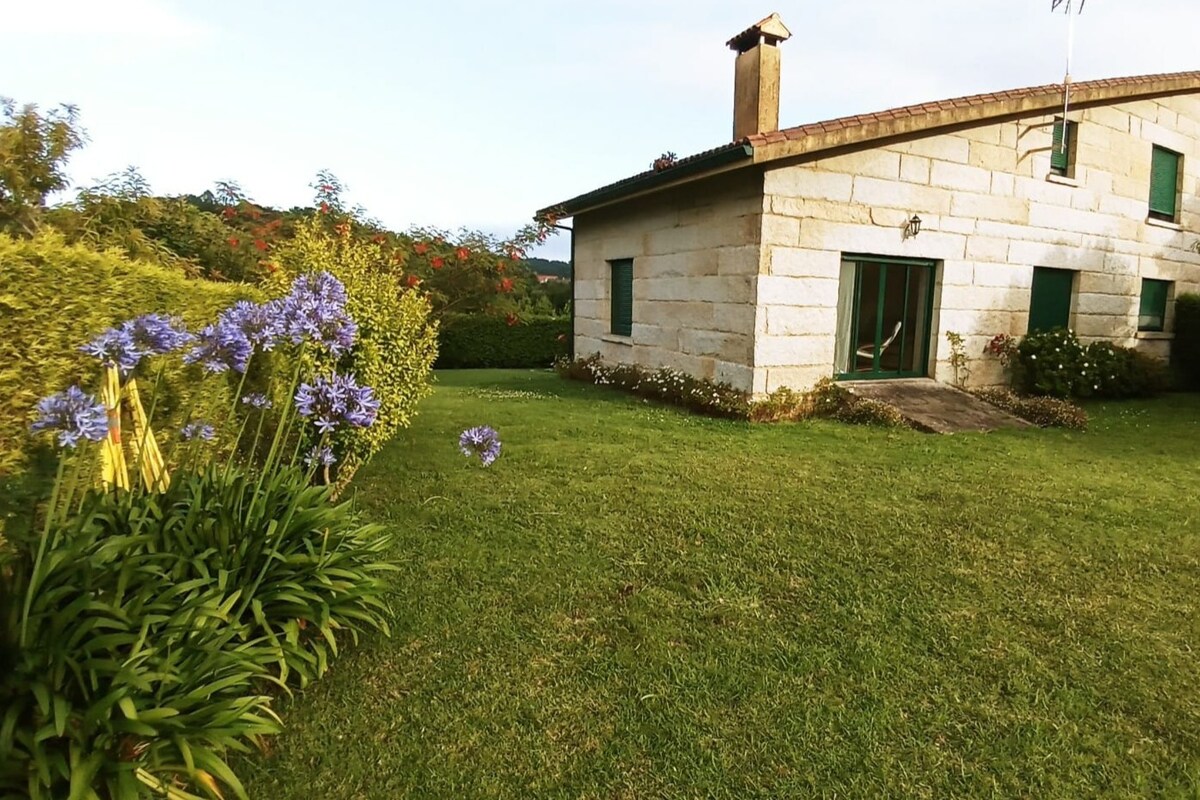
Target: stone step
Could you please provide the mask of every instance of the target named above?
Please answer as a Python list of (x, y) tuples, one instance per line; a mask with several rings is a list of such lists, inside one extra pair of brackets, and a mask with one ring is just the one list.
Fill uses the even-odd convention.
[(950, 433), (1035, 427), (1029, 423), (968, 393), (951, 386), (927, 378), (841, 382), (842, 386), (856, 396), (873, 399), (892, 405), (916, 428), (933, 433)]

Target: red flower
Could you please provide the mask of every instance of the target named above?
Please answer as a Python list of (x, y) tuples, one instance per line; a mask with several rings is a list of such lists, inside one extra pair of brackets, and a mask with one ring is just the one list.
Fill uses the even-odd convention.
[(236, 215), (236, 209), (229, 207), (227, 207), (222, 210), (222, 216), (226, 219), (230, 219)]
[(417, 275), (413, 274), (409, 274), (406, 278), (406, 285), (410, 288), (414, 288), (419, 285), (422, 281)]
[(273, 273), (278, 270), (278, 266), (271, 262), (263, 262), (263, 266), (269, 273)]
[(509, 327), (515, 326), (519, 323), (519, 319), (516, 314), (510, 313), (506, 315), (506, 322)]
[(335, 224), (334, 229), (340, 236), (344, 237), (348, 236), (350, 229), (350, 224), (346, 222)]
[(261, 239), (255, 239), (254, 244), (255, 248), (260, 251), (266, 251), (269, 246), (267, 242)]
[(500, 281), (499, 287), (499, 291), (503, 293), (510, 293), (513, 289), (514, 283), (512, 279), (508, 278), (505, 278)]
[(321, 202), (319, 207), (320, 213), (324, 214), (329, 212), (330, 208), (329, 204), (326, 202)]
[(459, 261), (465, 261), (469, 257), (470, 253), (469, 249), (465, 247), (458, 247), (456, 250), (456, 256)]
[(431, 261), (431, 265), (433, 269), (438, 270), (442, 269), (445, 263), (444, 259), (439, 256), (435, 256)]
[(319, 190), (323, 192), (329, 192), (333, 191), (334, 186), (324, 183), (319, 186)]
[(261, 216), (261, 212), (257, 209), (252, 207), (245, 213), (253, 220), (258, 220)]
[(373, 242), (377, 244), (382, 244), (386, 241), (386, 237), (381, 234), (376, 234), (372, 239)]
[(230, 237), (226, 240), (230, 247), (238, 247), (239, 243), (239, 239), (236, 237)]
[(419, 242), (414, 245), (414, 251), (419, 255), (425, 254), (428, 250), (428, 244), (424, 242)]

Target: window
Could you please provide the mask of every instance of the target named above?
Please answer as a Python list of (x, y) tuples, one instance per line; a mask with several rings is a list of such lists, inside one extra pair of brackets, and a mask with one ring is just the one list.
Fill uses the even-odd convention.
[(1182, 157), (1179, 153), (1155, 145), (1152, 154), (1151, 177), (1149, 204), (1149, 217), (1172, 222), (1176, 221), (1179, 196), (1179, 176)]
[(1065, 129), (1063, 119), (1059, 118), (1055, 120), (1053, 128), (1053, 141), (1051, 155), (1051, 172), (1060, 176), (1069, 177), (1073, 176), (1075, 164), (1075, 154), (1077, 134), (1077, 123), (1070, 121), (1065, 122)]
[(1028, 331), (1031, 333), (1069, 327), (1072, 295), (1075, 272), (1068, 270), (1037, 267), (1034, 271), (1032, 286), (1030, 311)]
[(632, 336), (633, 282), (633, 259), (623, 259), (609, 262), (611, 270), (610, 297), (611, 301), (610, 313), (611, 333), (620, 336)]
[(1166, 309), (1171, 286), (1169, 281), (1150, 279), (1142, 279), (1141, 294), (1138, 324), (1138, 331), (1164, 331), (1165, 325)]

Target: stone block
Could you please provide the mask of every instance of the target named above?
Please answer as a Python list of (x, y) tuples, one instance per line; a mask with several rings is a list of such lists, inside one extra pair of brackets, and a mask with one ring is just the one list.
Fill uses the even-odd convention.
[(722, 276), (735, 275), (750, 275), (757, 274), (760, 269), (760, 244), (727, 247), (723, 247), (716, 251), (717, 259), (717, 273)]
[(765, 196), (777, 196), (845, 202), (850, 200), (853, 182), (853, 173), (827, 171), (813, 164), (801, 165), (768, 170), (765, 176)]
[(900, 179), (906, 182), (927, 185), (930, 179), (931, 163), (930, 159), (922, 156), (902, 154), (900, 164)]
[(818, 307), (772, 306), (766, 307), (766, 334), (774, 336), (819, 335), (835, 335), (837, 322), (837, 309), (835, 305)]
[(818, 250), (794, 247), (775, 246), (769, 249), (770, 276), (824, 277), (836, 279), (840, 273), (841, 251)]
[(763, 276), (758, 279), (758, 306), (773, 306), (823, 307), (832, 305), (836, 307), (838, 296), (838, 279), (825, 277), (795, 277)]
[(932, 164), (930, 182), (931, 186), (960, 190), (978, 193), (986, 193), (990, 190), (991, 182), (991, 174), (989, 170), (956, 163), (935, 160)]
[(998, 144), (999, 135), (997, 130), (997, 143), (986, 143), (975, 141), (970, 143), (968, 165), (986, 170), (1011, 174), (1017, 169), (1017, 153), (1014, 148), (1002, 146)]
[(947, 134), (917, 139), (892, 146), (893, 149), (905, 154), (917, 155), (948, 162), (963, 164), (967, 164), (969, 159), (969, 140)]
[(855, 177), (854, 182), (853, 202), (870, 206), (899, 209), (915, 213), (936, 214), (948, 214), (950, 210), (950, 193), (941, 189), (896, 181), (889, 181), (866, 177)]
[(867, 223), (871, 221), (870, 208), (848, 202), (840, 202), (792, 197), (776, 196), (771, 199), (771, 212), (776, 214), (803, 219), (812, 218), (840, 222)]
[(1006, 263), (1008, 256), (1009, 240), (1003, 238), (973, 235), (967, 238), (965, 255), (967, 259), (979, 262), (985, 262)]
[(754, 349), (754, 365), (762, 367), (773, 367), (818, 366), (831, 371), (833, 362), (835, 337), (831, 335), (807, 336), (778, 336), (764, 335), (758, 337)]
[(830, 366), (784, 367), (773, 367), (763, 370), (763, 386), (761, 392), (769, 393), (784, 387), (799, 391), (803, 391), (809, 389), (824, 378), (831, 377), (834, 372), (831, 363)]
[(799, 240), (801, 233), (801, 221), (792, 217), (781, 216), (776, 214), (767, 214), (762, 217), (762, 225), (761, 242), (765, 245), (781, 244), (786, 245), (794, 245)]
[(1029, 205), (1027, 201), (1018, 198), (959, 192), (952, 193), (951, 214), (955, 216), (1006, 222), (1021, 225), (1027, 224), (1029, 219)]
[(1136, 297), (1129, 295), (1097, 294), (1089, 292), (1080, 291), (1077, 293), (1076, 310), (1077, 314), (1098, 314), (1125, 317), (1135, 311)]
[(870, 149), (819, 160), (815, 164), (820, 170), (833, 173), (842, 173), (854, 176), (864, 176), (888, 180), (898, 180), (900, 176), (900, 161), (901, 153), (883, 149)]

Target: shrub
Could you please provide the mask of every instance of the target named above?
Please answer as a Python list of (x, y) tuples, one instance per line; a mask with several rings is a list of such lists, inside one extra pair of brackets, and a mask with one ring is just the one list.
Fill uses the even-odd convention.
[(1017, 346), (1016, 385), (1023, 393), (1060, 398), (1106, 397), (1111, 398), (1146, 397), (1161, 393), (1169, 385), (1169, 374), (1164, 363), (1140, 352), (1101, 341), (1084, 347), (1070, 330), (1056, 329), (1051, 331), (1031, 333)]
[(812, 416), (814, 408), (814, 399), (812, 394), (796, 391), (787, 387), (782, 387), (772, 392), (765, 398), (752, 402), (749, 407), (748, 418), (753, 422), (797, 421)]
[(525, 318), (492, 316), (481, 314), (464, 315), (450, 314), (440, 320), (438, 356), (436, 367), (440, 369), (481, 368), (531, 368), (548, 367), (567, 354), (570, 331), (570, 319), (561, 317), (537, 317)]
[(1177, 296), (1175, 306), (1175, 337), (1172, 348), (1172, 363), (1183, 386), (1195, 389), (1200, 388), (1200, 294), (1187, 293)]
[(344, 486), (362, 464), (366, 463), (397, 432), (411, 423), (419, 401), (430, 393), (430, 371), (437, 352), (437, 327), (429, 318), (429, 303), (422, 294), (404, 286), (379, 244), (346, 235), (327, 233), (317, 217), (297, 227), (295, 238), (280, 251), (280, 260), (286, 269), (278, 272), (278, 283), (305, 272), (327, 271), (342, 281), (347, 291), (347, 310), (359, 325), (356, 343), (348, 353), (336, 358), (322, 358), (318, 365), (322, 370), (336, 368), (354, 373), (361, 382), (372, 386), (381, 405), (376, 423), (368, 427), (339, 430), (331, 442), (338, 458), (337, 484)]
[(726, 383), (697, 378), (667, 367), (651, 370), (632, 364), (605, 364), (598, 353), (589, 357), (572, 361), (562, 360), (556, 363), (556, 370), (565, 377), (626, 390), (636, 395), (683, 407), (700, 414), (722, 418), (748, 419), (750, 404), (749, 394)]
[(1066, 400), (1049, 397), (1022, 397), (1004, 389), (989, 389), (976, 392), (976, 396), (1025, 420), (1041, 427), (1058, 427), (1077, 430), (1086, 430), (1088, 422), (1088, 414), (1083, 409)]
[[(240, 299), (258, 299), (261, 293), (250, 286), (193, 280), (160, 267), (134, 262), (114, 253), (98, 253), (80, 245), (67, 245), (58, 235), (46, 234), (25, 241), (0, 235), (0, 536), (23, 521), (17, 512), (43, 493), (54, 471), (52, 454), (27, 436), (36, 401), (74, 381), (95, 388), (95, 360), (78, 349), (100, 330), (146, 311), (177, 314), (193, 328), (212, 320), (218, 310)], [(233, 394), (229, 381), (197, 381), (197, 371), (175, 363), (161, 374), (156, 414), (162, 428), (178, 429), (188, 409), (198, 402), (224, 408)], [(256, 381), (271, 365), (264, 359), (255, 366)], [(142, 385), (155, 383), (158, 375), (147, 375)]]
[(863, 425), (892, 428), (908, 426), (908, 422), (895, 407), (881, 401), (869, 398), (854, 398), (853, 401), (842, 406), (833, 413), (832, 418), (840, 422)]
[(0, 593), (0, 709), (0, 795), (21, 794), (34, 788), (42, 796), (84, 796), (87, 788), (114, 799), (161, 795), (152, 788), (182, 784), (211, 792), (219, 780), (245, 797), (225, 758), (281, 728), (268, 690), (296, 675), (302, 683), (323, 673), (340, 636), (363, 629), (384, 629), (380, 553), (388, 542), (371, 527), (357, 525), (346, 506), (331, 505), (328, 487), (311, 487), (298, 468), (283, 469), (259, 484), (244, 472), (213, 466), (197, 473), (178, 475), (166, 493), (92, 491), (83, 498), (80, 512), (48, 526), (45, 553), (32, 541), (19, 543)]

